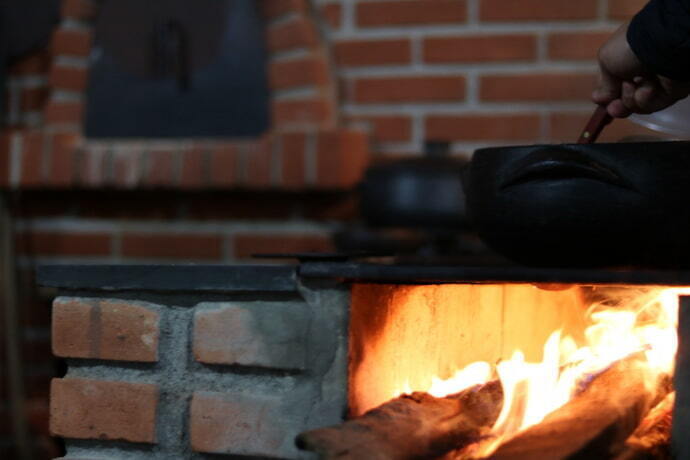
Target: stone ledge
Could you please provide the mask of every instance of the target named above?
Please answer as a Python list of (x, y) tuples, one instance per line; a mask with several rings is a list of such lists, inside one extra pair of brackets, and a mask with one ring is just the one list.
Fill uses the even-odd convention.
[(40, 265), (37, 271), (37, 283), (42, 286), (76, 290), (120, 291), (129, 290), (174, 292), (192, 292), (249, 293), (256, 292), (279, 293), (297, 293), (297, 284), (294, 266), (256, 265)]

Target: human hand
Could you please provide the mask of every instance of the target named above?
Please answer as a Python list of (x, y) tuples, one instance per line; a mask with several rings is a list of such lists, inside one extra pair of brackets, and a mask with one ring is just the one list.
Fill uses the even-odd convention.
[(600, 49), (598, 55), (600, 70), (599, 83), (592, 95), (592, 100), (597, 104), (606, 106), (608, 112), (612, 117), (623, 118), (633, 113), (652, 113), (663, 109), (688, 96), (690, 92), (690, 83), (676, 81), (647, 71), (629, 46), (626, 36), (629, 23), (625, 23), (618, 29)]

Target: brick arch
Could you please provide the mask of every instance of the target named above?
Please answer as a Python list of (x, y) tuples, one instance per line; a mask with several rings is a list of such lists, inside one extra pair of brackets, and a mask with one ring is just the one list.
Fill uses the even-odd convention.
[(83, 121), (88, 75), (88, 60), (97, 5), (93, 0), (63, 0), (62, 19), (53, 36), (50, 47), (53, 57), (49, 75), (50, 98), (43, 109), (43, 123), (39, 129), (17, 131), (5, 139), (4, 146), (10, 162), (22, 161), (20, 165), (9, 166), (5, 184), (13, 187), (212, 188), (256, 188), (309, 189), (350, 187), (359, 179), (368, 159), (367, 138), (363, 132), (340, 126), (333, 71), (324, 37), (320, 34), (316, 10), (308, 0), (261, 0), (261, 12), (265, 21), (271, 112), (271, 129), (259, 138), (218, 140), (188, 139), (106, 140), (86, 139), (83, 135)]

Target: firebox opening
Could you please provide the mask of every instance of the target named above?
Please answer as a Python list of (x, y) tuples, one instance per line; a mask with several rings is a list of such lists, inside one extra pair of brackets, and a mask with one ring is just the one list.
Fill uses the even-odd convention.
[(433, 376), (443, 379), (451, 377), (456, 371), (476, 361), (493, 363), (510, 358), (516, 349), (522, 349), (528, 362), (542, 360), (544, 344), (553, 331), (561, 329), (580, 343), (583, 339), (586, 309), (582, 291), (574, 286), (568, 289), (553, 291), (540, 289), (528, 284), (484, 285), (456, 284), (412, 286), (360, 284), (353, 287), (350, 326), (350, 380), (349, 404), (351, 415), (358, 415), (394, 397), (407, 387), (414, 391), (426, 391), (431, 385)]
[(256, 137), (269, 129), (269, 92), (265, 67), (266, 55), (262, 22), (258, 14), (256, 2), (249, 0), (161, 0), (142, 2), (135, 0), (106, 0), (101, 3), (95, 29), (95, 39), (90, 61), (85, 132), (89, 138), (131, 137)]
[[(506, 443), (519, 433), (548, 421), (550, 413), (560, 417), (560, 408), (597, 392), (623, 394), (632, 390), (645, 402), (647, 411), (670, 393), (677, 342), (678, 295), (690, 292), (689, 288), (667, 288), (655, 286), (560, 286), (556, 289), (527, 284), (502, 284), (391, 285), (359, 284), (353, 287), (350, 326), (350, 360), (349, 403), (350, 415), (355, 418), (401, 395), (419, 392), (439, 398), (450, 397), (483, 385), (500, 383), (502, 390), (502, 409), (490, 426), (492, 442), (481, 446), (478, 457), (483, 458), (498, 448), (513, 449)], [(622, 378), (616, 377), (612, 385), (608, 380), (623, 369)]]

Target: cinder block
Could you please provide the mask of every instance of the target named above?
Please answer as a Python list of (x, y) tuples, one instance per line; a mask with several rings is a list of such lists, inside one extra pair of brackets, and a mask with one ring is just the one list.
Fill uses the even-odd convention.
[(204, 303), (199, 305), (194, 317), (194, 338), (193, 349), (195, 358), (201, 362), (211, 364), (239, 365), (291, 370), (302, 370), (306, 368), (307, 345), (306, 338), (308, 332), (309, 310), (303, 302), (240, 302), (234, 303), (224, 302), (222, 303)]

